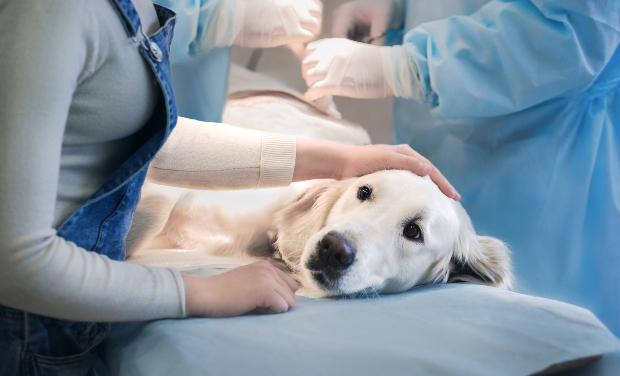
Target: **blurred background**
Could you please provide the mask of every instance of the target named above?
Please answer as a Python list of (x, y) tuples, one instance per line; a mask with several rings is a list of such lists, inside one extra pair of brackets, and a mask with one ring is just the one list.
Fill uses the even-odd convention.
[[(357, 99), (342, 97), (334, 97), (336, 105), (344, 118), (362, 126), (367, 130), (373, 143), (391, 143), (392, 109), (393, 98), (371, 99)], [(256, 71), (274, 78), (303, 93), (306, 91), (307, 87), (301, 75), (301, 62), (289, 48), (285, 47), (264, 49), (256, 67)], [(323, 14), (323, 26), (321, 38), (329, 37), (329, 33), (331, 29), (331, 14), (338, 6), (348, 0), (323, 0), (324, 7)], [(231, 54), (231, 63), (247, 66), (255, 49), (233, 46)]]

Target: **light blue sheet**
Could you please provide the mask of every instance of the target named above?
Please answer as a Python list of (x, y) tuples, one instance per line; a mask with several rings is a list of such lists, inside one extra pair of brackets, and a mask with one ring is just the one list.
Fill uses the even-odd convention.
[[(559, 302), (472, 284), (451, 284), (422, 287), (405, 293), (366, 299), (312, 299), (298, 296), (296, 307), (282, 315), (253, 315), (223, 319), (162, 320), (149, 323), (117, 323), (102, 348), (104, 362), (111, 374), (120, 376), (197, 375), (522, 375), (532, 374), (556, 363), (620, 350), (620, 342), (587, 310)], [(620, 358), (610, 353), (601, 364), (595, 364), (586, 369), (588, 375), (620, 375)], [(197, 274), (213, 274), (213, 270), (202, 269)], [(571, 375), (585, 375), (582, 370)]]

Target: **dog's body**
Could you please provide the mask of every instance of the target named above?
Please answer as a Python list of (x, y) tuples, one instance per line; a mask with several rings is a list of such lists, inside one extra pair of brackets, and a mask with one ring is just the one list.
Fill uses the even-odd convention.
[(193, 249), (216, 255), (272, 259), (304, 286), (332, 296), (377, 293), (396, 293), (424, 284), (468, 281), (509, 289), (512, 279), (508, 250), (502, 242), (493, 238), (476, 235), (469, 218), (460, 204), (444, 196), (428, 177), (423, 178), (406, 171), (379, 171), (359, 178), (342, 181), (323, 180), (311, 182), (301, 189), (294, 190), (269, 206), (255, 212), (236, 213), (225, 212), (215, 205), (204, 201), (190, 191), (168, 190), (164, 188), (146, 187), (128, 238), (128, 254), (138, 249), (169, 248)]

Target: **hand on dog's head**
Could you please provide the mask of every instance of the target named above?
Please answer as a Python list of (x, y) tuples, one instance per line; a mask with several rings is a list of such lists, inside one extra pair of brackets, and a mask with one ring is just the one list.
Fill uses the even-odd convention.
[(343, 181), (320, 181), (295, 197), (276, 214), (276, 226), (278, 230), (277, 248), (290, 273), (306, 287), (316, 289), (328, 295), (349, 295), (376, 293), (397, 293), (422, 284), (457, 282), (473, 282), (501, 288), (509, 288), (512, 280), (509, 252), (504, 243), (494, 238), (476, 235), (468, 215), (459, 203), (447, 198), (428, 177), (420, 177), (407, 171), (389, 170)]

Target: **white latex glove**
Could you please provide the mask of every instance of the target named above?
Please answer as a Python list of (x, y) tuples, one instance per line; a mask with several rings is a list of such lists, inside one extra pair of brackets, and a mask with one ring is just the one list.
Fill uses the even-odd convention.
[(320, 33), (322, 20), (322, 4), (320, 0), (236, 0), (233, 23), (241, 27), (235, 26), (235, 34), (233, 44), (238, 46), (258, 48), (268, 48), (296, 42), (306, 42), (316, 37)]
[(339, 38), (315, 41), (309, 44), (306, 50), (306, 56), (302, 62), (302, 74), (309, 88), (305, 95), (306, 99), (313, 100), (325, 95), (337, 95), (355, 98), (380, 98), (394, 95), (393, 87), (391, 82), (394, 63), (392, 56), (391, 47), (383, 47), (370, 45)]
[[(332, 25), (331, 36), (334, 38), (347, 38), (362, 42), (369, 42), (376, 45), (383, 45), (385, 40), (384, 35), (391, 25), (399, 6), (399, 0), (355, 0), (341, 5), (332, 13)], [(365, 37), (373, 40), (362, 40)]]

